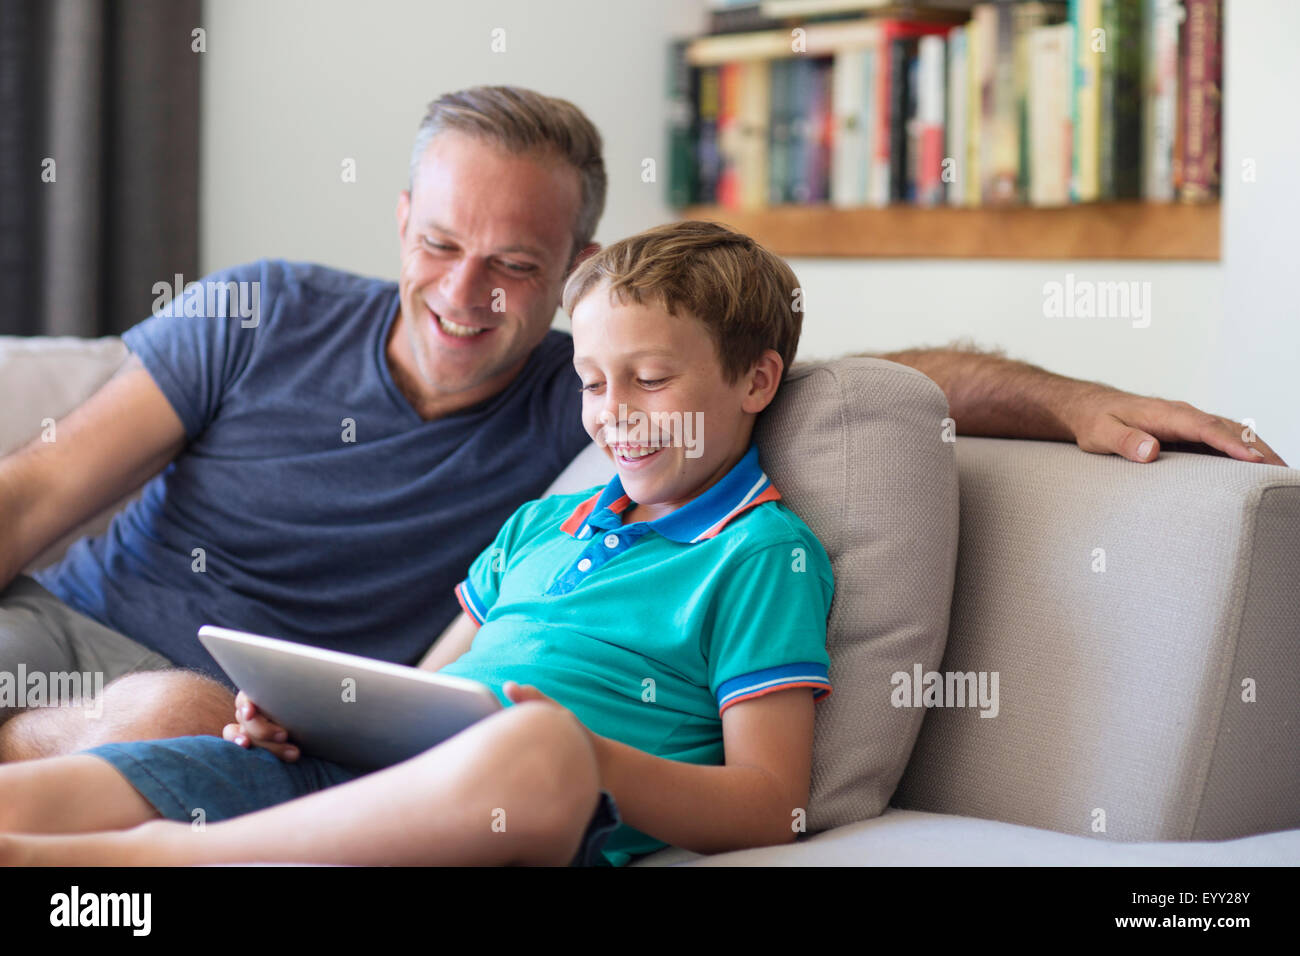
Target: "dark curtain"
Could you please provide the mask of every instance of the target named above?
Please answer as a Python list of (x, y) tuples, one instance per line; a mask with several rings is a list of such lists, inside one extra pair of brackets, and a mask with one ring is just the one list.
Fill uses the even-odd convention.
[[(101, 336), (120, 333), (152, 312), (155, 282), (171, 284), (177, 272), (188, 282), (197, 278), (199, 71), (203, 53), (192, 50), (192, 30), (201, 27), (200, 0), (0, 0), (0, 334)], [(54, 160), (54, 182), (44, 182), (49, 159)]]

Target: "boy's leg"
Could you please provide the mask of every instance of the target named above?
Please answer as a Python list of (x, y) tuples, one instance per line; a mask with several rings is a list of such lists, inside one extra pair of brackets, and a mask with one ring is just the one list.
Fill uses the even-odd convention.
[(76, 833), (128, 828), (158, 818), (158, 813), (123, 776), (104, 760), (89, 755), (75, 754), (39, 760), (24, 761), (0, 766), (0, 833)]
[(187, 824), (159, 820), (124, 832), (68, 836), (0, 836), (0, 862), (61, 865), (182, 864), (225, 862), (260, 862), (443, 865), (529, 863), (564, 865), (573, 858), (599, 800), (599, 772), (587, 733), (570, 712), (543, 702), (529, 702), (508, 707), (411, 760), (290, 802), (197, 829)]

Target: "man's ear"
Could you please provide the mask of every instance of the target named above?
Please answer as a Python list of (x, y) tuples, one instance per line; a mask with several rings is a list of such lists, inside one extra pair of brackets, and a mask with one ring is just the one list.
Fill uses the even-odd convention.
[(407, 226), (409, 221), (411, 205), (411, 195), (409, 190), (402, 190), (399, 195), (396, 207), (396, 219), (398, 226), (399, 241), (404, 245)]
[(579, 264), (599, 251), (601, 247), (598, 243), (592, 242), (576, 253), (569, 264), (565, 274), (567, 276), (573, 272)]

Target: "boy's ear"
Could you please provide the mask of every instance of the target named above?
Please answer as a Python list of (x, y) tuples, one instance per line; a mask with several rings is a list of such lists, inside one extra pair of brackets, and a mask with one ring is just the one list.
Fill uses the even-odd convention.
[(779, 353), (772, 349), (767, 349), (752, 366), (748, 376), (749, 387), (741, 406), (745, 412), (756, 414), (764, 410), (771, 402), (775, 396), (784, 370), (784, 363)]

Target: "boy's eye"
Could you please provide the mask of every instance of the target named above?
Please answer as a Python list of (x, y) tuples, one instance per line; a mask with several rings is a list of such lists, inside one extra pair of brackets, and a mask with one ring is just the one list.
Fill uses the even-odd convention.
[(668, 380), (661, 378), (651, 380), (641, 379), (637, 380), (644, 386), (653, 387), (662, 384)]
[(583, 384), (581, 387), (581, 391), (585, 392), (589, 391), (593, 391), (601, 387), (602, 387), (603, 383), (599, 383)]

